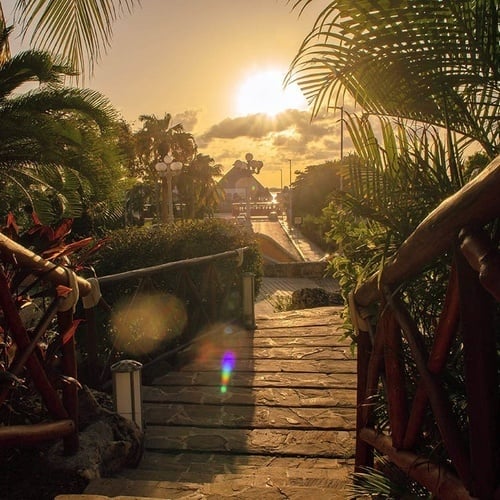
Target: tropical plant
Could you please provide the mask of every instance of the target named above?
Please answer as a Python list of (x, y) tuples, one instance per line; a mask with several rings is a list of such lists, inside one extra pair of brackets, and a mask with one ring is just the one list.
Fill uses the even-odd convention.
[[(367, 113), (397, 117), (436, 125), (461, 134), (470, 141), (478, 141), (491, 159), (499, 152), (499, 126), (498, 122), (500, 50), (498, 39), (498, 4), (489, 0), (468, 1), (442, 0), (402, 0), (387, 2), (376, 0), (336, 0), (329, 3), (320, 14), (311, 32), (305, 39), (292, 64), (288, 78), (297, 81), (312, 104), (315, 114), (333, 99), (335, 104), (341, 103), (347, 92)], [(315, 0), (288, 0), (296, 8), (304, 9)]]
[(222, 175), (220, 164), (215, 166), (213, 158), (204, 154), (197, 154), (196, 156), (183, 171), (178, 180), (179, 199), (187, 205), (187, 217), (192, 219), (197, 218), (202, 218), (206, 216), (212, 216), (216, 208), (223, 198), (224, 194), (223, 190), (219, 189), (215, 177)]
[[(134, 6), (141, 4), (139, 0), (16, 0), (16, 17), (20, 22), (23, 36), (29, 36), (29, 40), (32, 47), (60, 55), (76, 69), (79, 76), (92, 72), (95, 64), (110, 44), (113, 32), (112, 27), (114, 22), (122, 15), (133, 10)], [(0, 4), (0, 20), (2, 17)]]
[[(106, 98), (99, 93), (91, 90), (64, 87), (60, 84), (63, 77), (72, 73), (71, 67), (43, 52), (27, 51), (18, 54), (0, 64), (0, 175), (3, 209), (15, 209), (26, 204), (34, 206), (41, 219), (47, 221), (66, 216), (78, 216), (85, 206), (108, 198), (116, 191), (116, 185), (110, 180), (122, 176), (119, 164), (120, 156), (114, 133), (115, 112)], [(26, 92), (19, 92), (21, 85), (36, 81), (40, 86)]]
[(142, 115), (138, 118), (143, 124), (141, 129), (134, 133), (135, 145), (135, 159), (131, 174), (142, 179), (155, 179), (157, 175), (154, 168), (155, 164), (162, 159), (165, 155), (170, 154), (174, 160), (186, 164), (190, 162), (195, 156), (197, 152), (197, 148), (196, 143), (192, 135), (184, 130), (183, 125), (179, 123), (172, 125), (172, 118), (170, 114), (166, 113), (163, 118), (159, 118), (154, 115)]

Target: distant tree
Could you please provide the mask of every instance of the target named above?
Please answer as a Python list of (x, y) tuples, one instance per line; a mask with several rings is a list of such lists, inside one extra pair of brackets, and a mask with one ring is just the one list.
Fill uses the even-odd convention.
[(195, 158), (197, 151), (197, 146), (193, 136), (184, 130), (183, 125), (179, 123), (172, 126), (172, 118), (170, 114), (166, 113), (163, 118), (159, 118), (154, 115), (142, 115), (138, 118), (143, 124), (141, 129), (134, 133), (135, 151), (135, 159), (132, 166), (131, 174), (142, 179), (156, 179), (156, 173), (154, 168), (156, 163), (162, 159), (166, 154), (170, 153), (175, 161), (179, 161), (186, 165)]
[(331, 198), (332, 193), (340, 188), (340, 163), (329, 161), (323, 164), (309, 166), (303, 171), (298, 171), (293, 187), (293, 206), (294, 214), (302, 217), (307, 215), (316, 216), (320, 216), (323, 210), (328, 204)]
[(223, 191), (219, 189), (215, 177), (222, 176), (221, 166), (214, 164), (214, 159), (208, 155), (202, 154), (198, 154), (183, 171), (178, 180), (177, 184), (180, 196), (180, 201), (185, 202), (187, 207), (187, 214), (188, 218), (202, 218), (206, 216), (212, 216), (217, 206), (223, 200)]

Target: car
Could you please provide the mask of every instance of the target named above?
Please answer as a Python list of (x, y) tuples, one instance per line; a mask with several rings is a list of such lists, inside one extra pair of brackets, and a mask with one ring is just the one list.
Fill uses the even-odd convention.
[(247, 218), (245, 214), (239, 214), (236, 218), (236, 222), (240, 223), (241, 224), (246, 224), (247, 220)]
[(271, 211), (268, 215), (268, 220), (271, 221), (277, 221), (278, 219), (278, 215), (276, 211)]

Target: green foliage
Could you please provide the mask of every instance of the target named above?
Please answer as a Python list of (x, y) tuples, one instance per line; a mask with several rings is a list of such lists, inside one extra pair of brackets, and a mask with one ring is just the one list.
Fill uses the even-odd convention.
[(309, 166), (303, 171), (298, 172), (293, 185), (293, 205), (294, 215), (301, 216), (309, 215), (316, 216), (320, 216), (324, 207), (327, 205), (333, 191), (339, 189), (340, 185), (340, 162), (327, 162), (323, 164)]
[[(52, 223), (64, 217), (79, 217), (85, 208), (107, 200), (112, 202), (123, 197), (116, 180), (124, 175), (119, 163), (121, 156), (115, 133), (116, 113), (106, 98), (93, 90), (63, 87), (60, 82), (73, 70), (44, 52), (28, 51), (16, 55), (0, 64), (0, 187), (3, 211), (15, 211), (26, 205), (34, 206), (42, 222)], [(21, 84), (38, 81), (40, 87), (24, 93), (18, 91)]]
[[(396, 126), (391, 128), (388, 120), (380, 120), (380, 125), (384, 132), (381, 142), (376, 138), (372, 124), (369, 120), (352, 117), (348, 123), (358, 153), (347, 158), (348, 180), (346, 191), (337, 194), (324, 212), (331, 226), (326, 236), (342, 250), (331, 260), (331, 271), (339, 281), (344, 296), (381, 268), (388, 257), (392, 256), (428, 213), (459, 188), (474, 172), (468, 169), (459, 150), (448, 151), (438, 134), (431, 129)], [(408, 284), (407, 294), (412, 296), (415, 317), (420, 318), (429, 331), (433, 321), (433, 313), (439, 305), (445, 280), (440, 281), (446, 268), (446, 258), (419, 280)], [(448, 167), (451, 155), (459, 175), (455, 175)]]
[[(241, 277), (243, 272), (251, 272), (255, 274), (256, 294), (259, 290), (262, 274), (262, 260), (256, 243), (248, 232), (233, 223), (219, 219), (208, 219), (197, 221), (179, 222), (175, 224), (144, 227), (133, 227), (109, 233), (109, 244), (100, 251), (95, 267), (98, 277), (156, 265), (220, 253), (248, 246), (249, 250), (245, 252), (242, 265), (238, 268), (236, 257), (220, 259), (215, 264), (217, 279), (215, 280), (217, 312), (219, 321), (233, 321), (239, 319), (241, 314)], [(194, 289), (189, 290), (185, 302), (190, 318), (200, 312), (200, 302), (194, 294), (203, 294), (205, 265), (199, 265), (189, 269), (189, 275), (194, 285)], [(137, 282), (133, 280), (125, 280), (103, 287), (103, 293), (107, 302), (114, 305), (125, 300), (133, 300), (137, 292)], [(148, 280), (148, 289), (166, 293), (177, 294), (179, 279), (182, 275), (183, 270), (175, 270), (158, 272)], [(184, 332), (183, 337), (189, 337), (196, 332)], [(110, 341), (108, 336), (104, 341), (109, 347)], [(180, 342), (183, 338), (176, 338), (175, 342)], [(108, 335), (112, 333), (107, 327)]]
[(61, 54), (67, 59), (81, 72), (88, 71), (92, 73), (95, 62), (99, 60), (102, 52), (109, 46), (112, 35), (112, 24), (125, 12), (131, 12), (134, 6), (140, 3), (140, 0), (86, 0), (82, 2), (78, 0), (16, 0), (16, 14), (21, 23), (21, 28), (24, 35), (31, 33), (30, 40), (31, 44), (57, 54)]
[[(296, 80), (314, 106), (314, 113), (318, 113), (321, 107), (342, 102), (346, 92), (369, 114), (393, 116), (445, 127), (480, 143), (491, 159), (496, 153), (500, 144), (498, 122), (495, 118), (500, 95), (499, 81), (500, 49), (498, 42), (498, 3), (487, 0), (469, 2), (422, 0), (383, 2), (376, 0), (333, 0), (324, 8), (293, 62), (289, 78)], [(294, 8), (305, 8), (313, 0), (294, 0)]]
[(361, 471), (352, 474), (353, 483), (349, 488), (350, 495), (349, 498), (353, 500), (367, 495), (374, 499), (409, 499), (421, 498), (430, 499), (432, 498), (426, 490), (412, 480), (405, 474), (383, 457), (378, 457), (376, 468), (365, 468)]

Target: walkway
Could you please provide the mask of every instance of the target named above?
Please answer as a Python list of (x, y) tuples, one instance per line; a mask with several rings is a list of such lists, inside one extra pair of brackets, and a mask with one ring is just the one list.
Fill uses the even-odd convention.
[(206, 336), (190, 354), (191, 361), (179, 371), (161, 376), (149, 387), (144, 388), (146, 431), (146, 451), (138, 469), (123, 471), (119, 477), (92, 481), (85, 493), (113, 497), (125, 495), (153, 498), (194, 500), (234, 498), (244, 500), (278, 500), (345, 499), (354, 453), (356, 365), (347, 340), (341, 340), (339, 308), (330, 307), (282, 313), (257, 317), (257, 329), (253, 332), (219, 327)]

